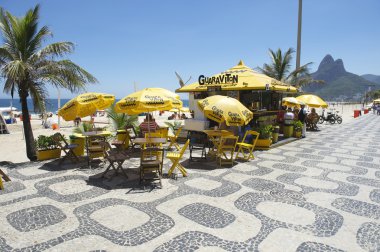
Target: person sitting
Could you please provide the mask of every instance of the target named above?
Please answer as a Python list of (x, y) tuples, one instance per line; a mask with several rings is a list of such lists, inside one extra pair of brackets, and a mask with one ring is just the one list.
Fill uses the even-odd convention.
[(81, 122), (81, 118), (80, 117), (76, 117), (74, 120), (74, 123), (76, 127), (79, 127), (79, 125)]
[(168, 120), (174, 120), (175, 118), (174, 112), (172, 115), (168, 117)]
[(316, 112), (315, 108), (312, 108), (311, 111), (311, 113), (307, 115), (306, 120), (306, 127), (311, 130), (318, 130), (317, 124), (319, 119), (319, 115)]
[(189, 118), (183, 113), (182, 112), (181, 118), (182, 120), (187, 119)]
[(141, 123), (139, 127), (140, 127), (140, 134), (143, 136), (145, 136), (145, 133), (151, 132), (155, 132), (155, 131), (160, 128), (153, 118), (151, 114), (148, 113), (146, 116), (146, 117), (142, 123)]

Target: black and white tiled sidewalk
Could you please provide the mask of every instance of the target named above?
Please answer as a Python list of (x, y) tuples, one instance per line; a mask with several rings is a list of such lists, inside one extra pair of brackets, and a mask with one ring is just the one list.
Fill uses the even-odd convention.
[(340, 125), (323, 125), (320, 132), (308, 132), (307, 138), (267, 151), (255, 152), (255, 160), (245, 163), (238, 163), (232, 168), (218, 168), (212, 163), (183, 163), (188, 169), (189, 177), (163, 180), (163, 189), (138, 187), (138, 158), (132, 159), (124, 165), (129, 176), (128, 182), (122, 175), (109, 179), (98, 178), (103, 169), (86, 170), (69, 167), (57, 167), (52, 163), (3, 164), (1, 168), (7, 172), (14, 181), (5, 183), (6, 190), (0, 191), (0, 251), (216, 251), (380, 251), (380, 116), (369, 114)]

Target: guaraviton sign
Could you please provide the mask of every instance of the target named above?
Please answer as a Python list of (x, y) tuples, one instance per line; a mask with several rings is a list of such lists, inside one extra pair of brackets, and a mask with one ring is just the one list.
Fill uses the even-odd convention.
[(224, 84), (237, 84), (238, 82), (238, 75), (226, 74), (222, 74), (222, 75), (210, 77), (205, 77), (204, 75), (200, 75), (198, 79), (199, 84), (201, 85), (205, 85)]

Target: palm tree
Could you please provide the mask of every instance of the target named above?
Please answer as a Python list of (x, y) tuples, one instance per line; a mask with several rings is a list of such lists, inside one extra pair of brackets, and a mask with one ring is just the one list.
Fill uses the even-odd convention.
[(293, 58), (294, 49), (290, 48), (283, 54), (282, 49), (278, 49), (275, 53), (272, 49), (269, 49), (269, 53), (271, 58), (271, 64), (264, 64), (262, 68), (258, 67), (258, 70), (262, 73), (270, 77), (298, 88), (302, 88), (302, 87), (312, 83), (325, 83), (320, 80), (314, 80), (309, 72), (309, 66), (313, 63), (310, 62), (295, 69), (296, 70), (291, 71), (291, 62)]
[[(93, 83), (97, 82), (96, 78), (82, 68), (71, 61), (62, 57), (67, 54), (72, 53), (74, 49), (73, 43), (69, 42), (59, 42), (50, 44), (44, 47), (42, 45), (48, 37), (52, 35), (51, 31), (45, 26), (38, 30), (39, 12), (39, 4), (34, 8), (26, 12), (25, 16), (18, 18), (0, 8), (0, 28), (2, 37), (4, 42), (0, 47), (0, 74), (4, 81), (4, 92), (9, 93), (13, 97), (16, 91), (19, 96), (22, 108), (22, 113), (26, 119), (29, 114), (28, 110), (27, 99), (30, 96), (35, 107), (44, 110), (47, 95), (46, 86), (48, 84), (58, 87), (68, 89), (72, 92), (76, 92), (84, 89), (86, 83)], [(24, 119), (23, 126), (25, 137), (27, 156), (30, 160), (36, 160), (36, 152), (31, 125), (29, 120)]]

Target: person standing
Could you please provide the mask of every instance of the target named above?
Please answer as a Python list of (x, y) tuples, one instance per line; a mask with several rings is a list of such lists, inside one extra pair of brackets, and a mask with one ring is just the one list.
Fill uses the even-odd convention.
[(303, 104), (301, 104), (301, 108), (298, 114), (298, 120), (300, 120), (301, 121), (303, 125), (302, 130), (302, 138), (305, 138), (306, 136), (306, 126), (305, 119), (306, 121), (307, 112), (305, 108), (305, 105)]

